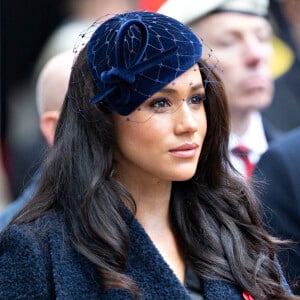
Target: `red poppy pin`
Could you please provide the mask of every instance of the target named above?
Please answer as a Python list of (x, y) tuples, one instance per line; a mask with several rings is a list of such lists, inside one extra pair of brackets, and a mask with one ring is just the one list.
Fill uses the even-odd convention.
[(244, 291), (242, 294), (244, 300), (254, 300), (254, 299), (248, 292)]

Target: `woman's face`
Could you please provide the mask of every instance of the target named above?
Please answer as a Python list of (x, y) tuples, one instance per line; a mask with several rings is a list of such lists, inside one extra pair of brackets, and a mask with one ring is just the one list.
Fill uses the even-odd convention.
[(138, 109), (126, 117), (118, 115), (114, 115), (116, 144), (114, 151), (114, 158), (117, 163), (116, 168), (117, 173), (124, 178), (128, 178), (132, 177), (138, 180), (146, 178), (157, 179), (160, 181), (182, 181), (190, 179), (195, 173), (202, 146), (205, 136), (207, 128), (207, 123), (204, 105), (205, 93), (198, 65), (195, 65), (182, 75), (146, 100)]

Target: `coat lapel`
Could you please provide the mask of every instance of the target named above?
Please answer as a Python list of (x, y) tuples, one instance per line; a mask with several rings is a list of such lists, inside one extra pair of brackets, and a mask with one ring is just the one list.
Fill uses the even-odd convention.
[[(131, 295), (125, 291), (117, 290), (112, 290), (105, 292), (101, 291), (100, 280), (93, 265), (84, 257), (75, 251), (71, 246), (65, 225), (61, 220), (62, 216), (51, 219), (53, 230), (50, 230), (48, 235), (52, 265), (54, 285), (57, 299), (110, 299), (119, 300), (132, 299)], [(125, 220), (128, 226), (131, 242), (126, 270), (126, 273), (136, 281), (143, 295), (142, 299), (159, 299), (178, 300), (191, 299), (187, 291), (162, 257), (142, 227), (130, 212), (126, 210), (125, 215)], [(236, 288), (230, 284), (219, 281), (204, 280), (204, 300), (210, 300), (221, 299), (242, 300), (241, 292)]]
[(243, 300), (242, 296), (242, 292), (236, 287), (228, 283), (222, 281), (208, 280), (204, 280), (203, 287), (204, 285), (204, 299), (207, 300), (213, 300), (217, 299), (228, 300)]
[(95, 299), (98, 297), (99, 285), (99, 279), (98, 279), (93, 265), (86, 259), (71, 247), (69, 237), (62, 221), (58, 220), (58, 224), (54, 226), (55, 230), (50, 231), (48, 235), (50, 247), (50, 253), (52, 261), (53, 277), (56, 295), (56, 299)]
[[(48, 235), (50, 247), (50, 252), (52, 263), (54, 285), (57, 299), (94, 299), (98, 298), (103, 299), (132, 299), (131, 295), (125, 291), (115, 290), (111, 290), (107, 292), (102, 292), (100, 286), (100, 279), (97, 275), (94, 266), (84, 257), (72, 249), (68, 236), (67, 231), (60, 219), (56, 220), (57, 226), (52, 226), (55, 230), (50, 231)], [(129, 230), (131, 242), (126, 270), (126, 273), (136, 281), (143, 295), (142, 299), (190, 299), (188, 293), (159, 253), (144, 230), (131, 213), (126, 212), (125, 217)]]
[(187, 291), (178, 279), (167, 263), (165, 261), (151, 240), (135, 217), (127, 210), (125, 210), (125, 220), (128, 226), (131, 241), (131, 245), (129, 253), (127, 269), (128, 274), (133, 277), (140, 287), (142, 292), (146, 299), (191, 299)]

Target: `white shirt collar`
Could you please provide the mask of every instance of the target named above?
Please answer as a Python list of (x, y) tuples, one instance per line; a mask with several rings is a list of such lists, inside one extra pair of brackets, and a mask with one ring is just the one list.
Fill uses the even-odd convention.
[(266, 138), (261, 115), (259, 112), (254, 112), (250, 117), (250, 122), (248, 127), (246, 131), (243, 135), (239, 136), (231, 132), (229, 139), (229, 145), (230, 157), (233, 164), (237, 170), (244, 174), (244, 167), (242, 162), (237, 158), (231, 154), (231, 150), (237, 146), (242, 144), (250, 149), (249, 158), (251, 162), (256, 164), (262, 154), (266, 151), (268, 147), (268, 143)]

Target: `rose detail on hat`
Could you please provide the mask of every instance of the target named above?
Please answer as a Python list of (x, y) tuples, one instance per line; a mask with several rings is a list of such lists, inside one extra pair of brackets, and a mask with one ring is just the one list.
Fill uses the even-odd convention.
[[(135, 74), (134, 74), (127, 70), (120, 68), (116, 67), (112, 67), (111, 69), (107, 71), (103, 71), (101, 74), (101, 78), (102, 82), (106, 84), (108, 87), (111, 86), (110, 88), (108, 88), (101, 93), (95, 98), (91, 99), (91, 103), (96, 103), (104, 99), (105, 98), (115, 90), (120, 87), (122, 94), (122, 88), (126, 83), (128, 84), (132, 84), (136, 81)], [(128, 103), (130, 96), (127, 92), (123, 94), (127, 95), (126, 99), (122, 99), (126, 103)], [(118, 99), (115, 100), (118, 101)]]
[(113, 67), (108, 71), (105, 71), (101, 73), (101, 80), (105, 83), (117, 83), (122, 80), (129, 83), (130, 84), (134, 83), (135, 79), (135, 75), (131, 72), (121, 68), (117, 68)]

